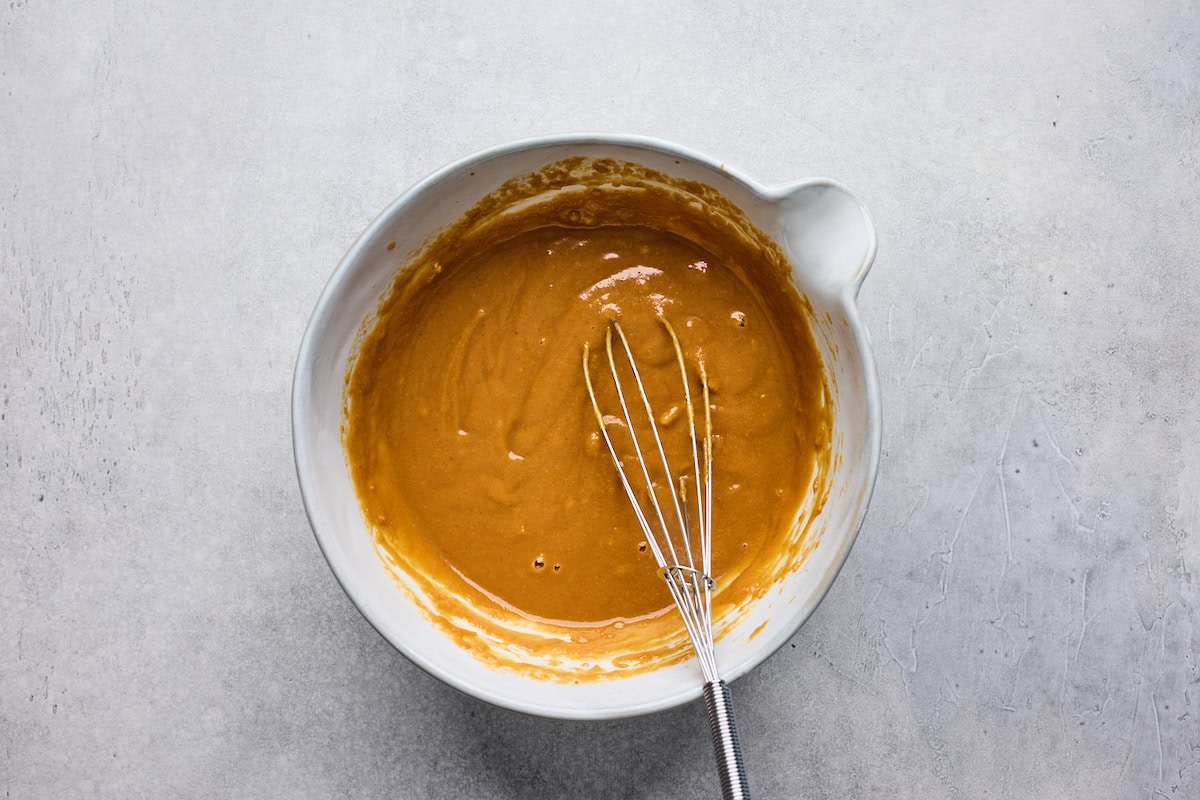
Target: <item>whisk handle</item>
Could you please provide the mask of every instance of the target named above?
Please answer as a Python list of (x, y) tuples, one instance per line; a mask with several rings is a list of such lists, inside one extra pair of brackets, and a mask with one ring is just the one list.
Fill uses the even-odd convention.
[(703, 694), (708, 713), (712, 738), (716, 755), (723, 800), (749, 800), (750, 795), (734, 715), (729, 688), (722, 679), (704, 684)]

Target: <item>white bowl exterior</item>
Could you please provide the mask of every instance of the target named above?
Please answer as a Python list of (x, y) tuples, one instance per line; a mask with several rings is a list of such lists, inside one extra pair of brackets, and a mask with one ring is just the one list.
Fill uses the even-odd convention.
[[(630, 716), (668, 708), (699, 697), (703, 680), (694, 662), (616, 680), (577, 684), (548, 683), (493, 669), (465, 652), (426, 620), (402, 592), (377, 553), (357, 500), (341, 440), (343, 388), (348, 364), (363, 321), (371, 315), (400, 267), (410, 261), (434, 235), (507, 180), (571, 156), (605, 157), (635, 162), (675, 177), (710, 184), (741, 208), (755, 224), (787, 249), (786, 232), (780, 227), (779, 208), (790, 190), (763, 188), (699, 154), (671, 144), (641, 137), (598, 135), (527, 140), (496, 148), (450, 165), (408, 191), (371, 223), (340, 263), (317, 304), (299, 354), (293, 390), (293, 434), (298, 476), (309, 520), (333, 572), (357, 607), (380, 633), (411, 660), (450, 685), (489, 702), (522, 712), (558, 718), (597, 719)], [(854, 304), (854, 294), (874, 252), (874, 233), (863, 211), (871, 245), (861, 270), (840, 285), (808, 280), (802, 268), (796, 269), (796, 284), (812, 303), (814, 333), (834, 389), (836, 467), (829, 499), (811, 531), (822, 538), (802, 568), (781, 581), (718, 646), (719, 666), (730, 681), (762, 662), (790, 638), (818, 604), (843, 563), (859, 527), (873, 485), (879, 454), (879, 399), (873, 359)]]

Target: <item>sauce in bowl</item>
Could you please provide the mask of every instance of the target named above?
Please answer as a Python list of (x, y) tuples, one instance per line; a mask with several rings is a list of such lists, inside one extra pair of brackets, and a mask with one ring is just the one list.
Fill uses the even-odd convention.
[(713, 565), (718, 633), (782, 573), (797, 568), (812, 545), (805, 532), (827, 495), (832, 411), (826, 374), (809, 326), (807, 303), (788, 282), (789, 264), (775, 245), (711, 188), (678, 182), (625, 161), (571, 160), (510, 182), (472, 208), (406, 264), (363, 329), (345, 382), (343, 441), (359, 502), (381, 557), (431, 621), (476, 657), (504, 669), (556, 681), (598, 680), (656, 668), (689, 657), (691, 648), (600, 437), (582, 378), (581, 355), (585, 342), (600, 360), (606, 328), (616, 317), (629, 336), (671, 450), (679, 454), (686, 443), (675, 353), (658, 317), (672, 321), (690, 365), (703, 364), (709, 379), (714, 437)]

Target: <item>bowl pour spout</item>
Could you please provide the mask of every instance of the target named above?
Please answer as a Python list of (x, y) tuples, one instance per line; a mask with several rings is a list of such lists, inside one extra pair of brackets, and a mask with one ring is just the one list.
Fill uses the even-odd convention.
[(782, 188), (777, 202), (779, 222), (785, 243), (796, 269), (806, 275), (807, 283), (837, 296), (849, 292), (852, 297), (856, 295), (874, 259), (876, 248), (875, 228), (868, 212), (858, 199), (838, 183), (825, 179), (814, 179)]

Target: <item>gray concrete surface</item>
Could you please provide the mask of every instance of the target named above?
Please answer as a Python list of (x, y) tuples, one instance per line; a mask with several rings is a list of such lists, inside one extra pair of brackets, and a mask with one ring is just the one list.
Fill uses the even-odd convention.
[(290, 456), (289, 393), (293, 361), (308, 314), (340, 255), (379, 208), (430, 170), (479, 148), (531, 134), (612, 129), (662, 136), (713, 154), (768, 182), (827, 174), (855, 189), (876, 215), (882, 248), (860, 301), (875, 342), (885, 403), (885, 447), (875, 499), (855, 551), (822, 608), (786, 648), (734, 687), (752, 786), (759, 798), (1200, 798), (1200, 492), (1197, 336), (1200, 319), (1200, 9), (1195, 2), (993, 3), (641, 3), (46, 3), (13, 0), (0, 11), (0, 790), (8, 798), (713, 797), (716, 777), (700, 707), (603, 725), (544, 721), (493, 709), (444, 687), (396, 655), (355, 612), (326, 568), (303, 515)]

